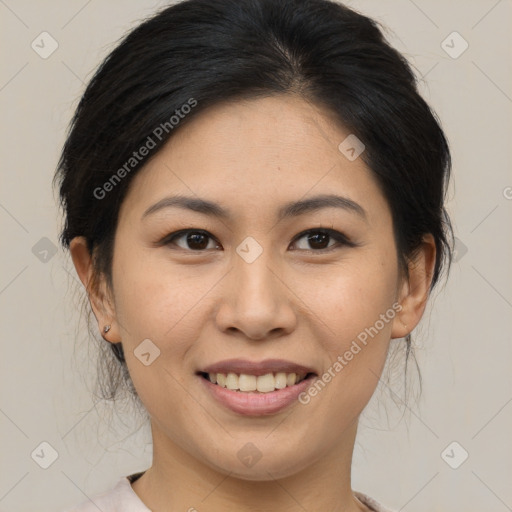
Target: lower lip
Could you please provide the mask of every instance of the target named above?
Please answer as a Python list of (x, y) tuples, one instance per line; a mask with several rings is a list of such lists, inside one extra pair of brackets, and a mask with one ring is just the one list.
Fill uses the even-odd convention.
[(292, 386), (288, 386), (282, 389), (267, 393), (234, 391), (220, 386), (201, 376), (197, 377), (203, 382), (207, 389), (217, 401), (232, 411), (239, 414), (251, 416), (268, 415), (276, 413), (282, 410), (298, 399), (299, 395), (308, 388), (316, 376), (312, 375), (299, 383)]

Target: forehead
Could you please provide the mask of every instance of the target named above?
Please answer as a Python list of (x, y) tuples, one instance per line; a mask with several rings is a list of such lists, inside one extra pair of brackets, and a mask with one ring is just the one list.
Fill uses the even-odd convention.
[(339, 146), (350, 134), (328, 111), (297, 97), (281, 95), (263, 98), (218, 104), (199, 113), (176, 132), (159, 152), (134, 177), (126, 200), (137, 210), (147, 207), (171, 193), (194, 195), (233, 205), (233, 210), (241, 214), (251, 207), (253, 215), (273, 208), (275, 203), (285, 203), (312, 195), (337, 192), (359, 203), (363, 203), (378, 213), (387, 206), (374, 177), (361, 158), (351, 161), (340, 151)]

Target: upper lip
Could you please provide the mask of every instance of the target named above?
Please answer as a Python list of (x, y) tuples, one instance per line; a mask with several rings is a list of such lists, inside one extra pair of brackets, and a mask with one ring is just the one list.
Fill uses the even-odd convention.
[(200, 371), (207, 373), (216, 373), (229, 374), (227, 373), (244, 374), (258, 376), (264, 375), (270, 373), (295, 373), (301, 375), (306, 375), (309, 373), (316, 373), (313, 369), (309, 367), (289, 361), (280, 359), (268, 359), (258, 362), (241, 359), (230, 359), (211, 364)]

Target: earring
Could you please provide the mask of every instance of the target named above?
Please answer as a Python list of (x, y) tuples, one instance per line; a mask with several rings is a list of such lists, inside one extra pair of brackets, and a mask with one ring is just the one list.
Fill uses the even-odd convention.
[(111, 328), (111, 326), (110, 325), (106, 325), (104, 328), (104, 333), (108, 333)]

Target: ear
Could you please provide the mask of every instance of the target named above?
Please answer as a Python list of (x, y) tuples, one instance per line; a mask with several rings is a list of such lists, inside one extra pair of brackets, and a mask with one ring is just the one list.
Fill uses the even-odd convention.
[(391, 338), (403, 338), (413, 330), (419, 322), (424, 312), (429, 294), (429, 290), (432, 279), (435, 266), (436, 252), (436, 246), (434, 238), (430, 233), (423, 237), (423, 242), (414, 255), (413, 259), (408, 263), (409, 277), (404, 276), (399, 287), (399, 294), (398, 301), (403, 307), (393, 320)]
[[(104, 276), (97, 276), (94, 271), (93, 260), (91, 255), (88, 249), (85, 237), (80, 236), (72, 239), (70, 243), (70, 251), (74, 266), (81, 281), (86, 289), (93, 312), (98, 323), (98, 328), (103, 338), (112, 343), (116, 343), (121, 341), (119, 334), (119, 328), (116, 320), (114, 302), (110, 295)], [(108, 334), (104, 333), (104, 327), (109, 324), (111, 327)]]

